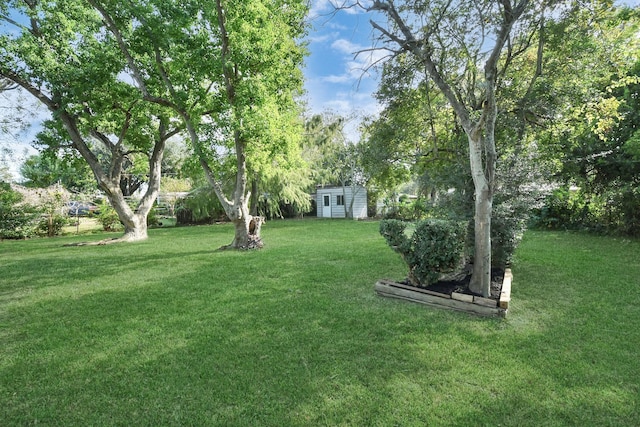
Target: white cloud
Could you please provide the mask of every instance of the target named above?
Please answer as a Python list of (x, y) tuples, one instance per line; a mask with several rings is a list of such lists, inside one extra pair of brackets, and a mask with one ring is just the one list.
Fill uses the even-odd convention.
[(315, 19), (319, 17), (328, 16), (334, 13), (339, 9), (340, 11), (351, 15), (361, 14), (363, 11), (362, 7), (358, 6), (356, 0), (311, 0), (311, 5), (309, 15), (310, 19)]
[(337, 39), (332, 43), (331, 47), (339, 52), (352, 55), (364, 49), (362, 46), (345, 39)]
[(311, 0), (311, 6), (309, 12), (309, 16), (312, 20), (322, 16), (329, 14), (334, 8), (331, 0)]
[(353, 77), (349, 74), (343, 74), (341, 75), (332, 75), (321, 77), (321, 81), (329, 83), (334, 83), (341, 84), (348, 83), (353, 80)]
[(350, 114), (353, 110), (353, 105), (351, 101), (346, 99), (335, 99), (325, 103), (324, 106), (325, 109), (331, 111), (341, 115), (346, 115)]
[(332, 43), (331, 47), (335, 50), (346, 55), (345, 60), (347, 61), (345, 65), (350, 75), (353, 74), (353, 70), (357, 70), (361, 72), (368, 70), (373, 66), (381, 63), (388, 56), (389, 52), (382, 49), (373, 49), (369, 46), (365, 46), (357, 44), (345, 39), (338, 39)]
[(342, 31), (349, 30), (349, 27), (335, 22), (327, 22), (327, 23), (322, 26), (329, 28), (330, 29), (332, 29)]
[(310, 36), (306, 39), (311, 43), (322, 43), (327, 41), (333, 38), (334, 36), (330, 34), (325, 34), (327, 35), (315, 36)]

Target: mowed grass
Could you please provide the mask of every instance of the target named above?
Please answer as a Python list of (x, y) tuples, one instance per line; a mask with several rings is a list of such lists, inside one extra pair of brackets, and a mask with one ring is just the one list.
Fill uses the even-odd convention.
[(514, 266), (513, 300), (507, 320), (483, 318), (376, 297), (372, 287), (378, 278), (400, 279), (406, 274), (402, 261), (379, 237), (377, 222), (304, 220), (268, 222), (263, 229), (266, 247), (257, 252), (216, 252), (217, 247), (232, 241), (232, 228), (227, 225), (151, 230), (149, 240), (135, 244), (88, 247), (62, 247), (69, 242), (106, 238), (107, 234), (0, 243), (0, 425), (129, 426), (184, 425), (205, 426), (371, 426), (477, 425), (494, 426), (640, 426), (640, 242), (565, 233), (529, 232), (518, 251)]

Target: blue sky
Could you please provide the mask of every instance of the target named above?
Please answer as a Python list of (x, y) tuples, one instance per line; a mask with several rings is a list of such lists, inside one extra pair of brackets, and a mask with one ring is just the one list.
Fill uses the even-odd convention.
[(356, 9), (343, 10), (335, 13), (330, 0), (312, 0), (309, 20), (311, 27), (308, 38), (310, 54), (305, 61), (306, 95), (308, 111), (313, 114), (329, 111), (352, 119), (348, 128), (349, 138), (357, 143), (357, 125), (363, 116), (375, 114), (379, 110), (372, 93), (377, 89), (377, 76), (374, 70), (365, 71), (369, 66), (380, 58), (381, 52), (363, 52), (356, 57), (356, 53), (372, 46), (373, 31), (369, 20), (371, 15)]

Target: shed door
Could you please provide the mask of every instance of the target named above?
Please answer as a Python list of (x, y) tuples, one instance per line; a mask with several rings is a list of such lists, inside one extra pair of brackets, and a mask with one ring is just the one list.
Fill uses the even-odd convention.
[(323, 196), (323, 200), (322, 217), (325, 218), (330, 218), (331, 216), (331, 210), (330, 195), (325, 195)]

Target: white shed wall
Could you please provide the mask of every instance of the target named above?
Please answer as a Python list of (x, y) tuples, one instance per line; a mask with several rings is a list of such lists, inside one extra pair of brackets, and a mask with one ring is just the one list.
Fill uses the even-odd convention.
[[(348, 208), (352, 198), (352, 188), (348, 186), (346, 187), (330, 187), (318, 188), (316, 195), (317, 216), (320, 218), (326, 217), (335, 218), (345, 218), (345, 207)], [(367, 190), (363, 187), (357, 187), (355, 193), (353, 205), (353, 218), (367, 218)], [(328, 195), (330, 199), (330, 206), (325, 209), (324, 202), (324, 197)], [(338, 205), (338, 196), (344, 196), (344, 205)], [(330, 207), (330, 215), (328, 211)]]

